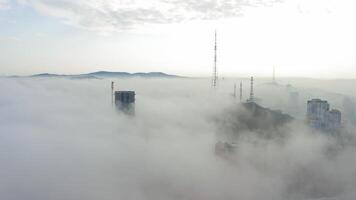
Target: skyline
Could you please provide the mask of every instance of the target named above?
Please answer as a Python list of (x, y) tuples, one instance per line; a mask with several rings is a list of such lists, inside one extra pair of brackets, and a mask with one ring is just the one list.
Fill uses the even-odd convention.
[(326, 0), (252, 1), (242, 6), (238, 1), (219, 0), (195, 1), (166, 1), (156, 0), (144, 1), (140, 0), (114, 1), (109, 0), (89, 1), (72, 1), (16, 0), (12, 1), (0, 0), (0, 47), (0, 75), (27, 75), (41, 73), (76, 74), (97, 71), (111, 71), (144, 72), (157, 71), (184, 76), (211, 76), (213, 67), (214, 43), (214, 30), (218, 29), (218, 75), (225, 77), (247, 77), (252, 75), (258, 77), (270, 77), (275, 66), (277, 77), (304, 77), (328, 79), (341, 78), (356, 78), (355, 62), (356, 48), (355, 30), (352, 26), (352, 19), (356, 17), (353, 10), (356, 6), (351, 0)]

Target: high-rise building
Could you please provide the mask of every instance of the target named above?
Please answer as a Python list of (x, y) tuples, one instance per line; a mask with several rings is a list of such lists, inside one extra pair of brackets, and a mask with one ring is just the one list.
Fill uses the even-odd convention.
[(351, 97), (349, 97), (345, 96), (343, 102), (343, 113), (344, 119), (346, 118), (348, 122), (351, 122), (352, 124), (356, 124), (356, 109), (354, 101)]
[(135, 91), (116, 91), (115, 94), (115, 104), (118, 109), (124, 111), (125, 113), (132, 114), (135, 112)]
[(313, 100), (309, 100), (307, 104), (307, 119), (309, 124), (312, 128), (321, 129), (326, 126), (327, 119), (326, 118), (330, 107), (327, 101), (325, 101), (318, 99), (311, 99)]
[(336, 130), (340, 128), (341, 124), (341, 112), (338, 110), (335, 109), (331, 110), (328, 114), (328, 118), (327, 129), (330, 130)]
[(330, 111), (330, 106), (328, 102), (320, 99), (313, 99), (308, 101), (307, 106), (307, 120), (310, 127), (321, 130), (331, 131), (335, 131), (339, 128), (341, 127), (341, 112), (335, 109), (331, 110)]

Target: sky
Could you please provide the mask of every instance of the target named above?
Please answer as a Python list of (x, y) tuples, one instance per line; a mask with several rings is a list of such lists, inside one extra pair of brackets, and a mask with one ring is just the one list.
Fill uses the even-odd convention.
[(350, 0), (146, 0), (0, 0), (0, 75), (26, 75), (44, 72), (66, 74), (84, 73), (102, 70), (114, 71), (143, 72), (158, 71), (186, 76), (211, 76), (213, 66), (214, 29), (218, 34), (218, 73), (220, 77), (241, 76), (272, 76), (272, 67), (276, 67), (276, 76), (291, 77), (336, 78), (355, 78), (356, 32), (354, 25), (356, 2)]

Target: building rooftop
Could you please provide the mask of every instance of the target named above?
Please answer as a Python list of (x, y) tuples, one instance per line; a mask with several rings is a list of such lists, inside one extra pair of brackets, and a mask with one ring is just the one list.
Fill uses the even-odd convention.
[(133, 93), (134, 95), (135, 91), (117, 91), (114, 93)]
[(326, 100), (316, 99), (311, 99), (313, 100), (308, 100), (308, 104), (310, 102), (314, 102), (327, 103), (327, 101)]
[(340, 111), (336, 109), (333, 109), (329, 112), (332, 113), (342, 113)]

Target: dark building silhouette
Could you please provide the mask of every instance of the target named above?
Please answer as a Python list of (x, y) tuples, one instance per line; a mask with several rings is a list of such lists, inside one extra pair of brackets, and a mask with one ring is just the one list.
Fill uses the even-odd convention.
[(323, 100), (317, 99), (312, 99), (307, 102), (307, 119), (309, 126), (315, 129), (334, 132), (338, 130), (341, 126), (341, 112), (338, 110), (334, 109), (330, 110), (330, 106), (328, 102)]
[(134, 114), (135, 112), (135, 91), (116, 91), (115, 94), (115, 106), (120, 110), (128, 114)]

